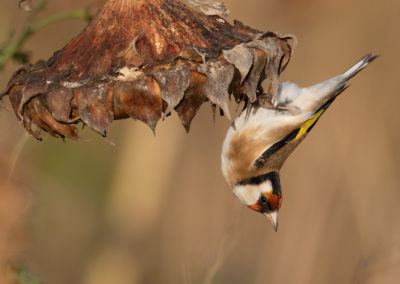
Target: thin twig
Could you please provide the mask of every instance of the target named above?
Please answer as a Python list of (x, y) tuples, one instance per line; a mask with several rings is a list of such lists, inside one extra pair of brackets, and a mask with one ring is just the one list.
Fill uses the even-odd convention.
[(214, 261), (211, 264), (208, 270), (206, 273), (202, 284), (211, 284), (219, 270), (221, 269), (224, 263), (228, 257), (235, 248), (237, 244), (239, 233), (239, 225), (238, 221), (240, 212), (239, 207), (234, 207), (234, 211), (231, 216), (231, 220), (230, 224), (227, 228), (226, 232), (222, 235)]
[(7, 187), (11, 182), (11, 180), (17, 164), (19, 158), (23, 148), (29, 137), (29, 136), (25, 131), (24, 133), (21, 137), (18, 142), (13, 148), (11, 154), (9, 164), (10, 162), (10, 168), (7, 181)]
[[(49, 25), (63, 20), (74, 19), (78, 19), (89, 20), (91, 17), (90, 13), (86, 10), (77, 10), (79, 11), (74, 11), (57, 14), (47, 17), (27, 26), (24, 30), (20, 37), (13, 42), (11, 42), (1, 51), (0, 56), (0, 69), (4, 67), (5, 63), (11, 58), (18, 53), (21, 47), (26, 41), (30, 37), (41, 29)], [(28, 21), (32, 20), (36, 17), (37, 13), (41, 11), (46, 5), (46, 1), (43, 1), (37, 5), (31, 13), (30, 18), (29, 16)]]

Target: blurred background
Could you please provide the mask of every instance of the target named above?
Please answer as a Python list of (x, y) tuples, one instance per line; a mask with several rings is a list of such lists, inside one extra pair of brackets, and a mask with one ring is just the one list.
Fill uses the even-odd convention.
[[(231, 13), (227, 20), (237, 19), (257, 29), (297, 34), (299, 44), (289, 65), (281, 77), (281, 81), (289, 80), (304, 86), (318, 82), (344, 71), (369, 51), (382, 56), (352, 80), (352, 86), (338, 98), (308, 137), (290, 157), (281, 172), (284, 201), (280, 213), (279, 231), (275, 233), (266, 218), (242, 206), (225, 183), (220, 172), (220, 147), (230, 122), (224, 116), (213, 123), (211, 108), (205, 103), (193, 121), (190, 134), (186, 134), (175, 114), (158, 124), (156, 138), (144, 123), (127, 120), (114, 122), (108, 130), (109, 137), (117, 146), (113, 146), (87, 129), (80, 131), (81, 136), (89, 138), (90, 142), (63, 141), (49, 137), (41, 143), (26, 135), (10, 108), (7, 98), (0, 103), (0, 278), (16, 267), (34, 281), (39, 278), (44, 283), (126, 284), (135, 283), (398, 283), (400, 276), (400, 150), (399, 95), (400, 0), (246, 0), (224, 0)], [(68, 20), (51, 25), (36, 33), (23, 47), (30, 52), (31, 62), (48, 58), (82, 30), (86, 24), (83, 20)], [(20, 33), (27, 16), (14, 0), (3, 0), (0, 4), (0, 42), (5, 42), (13, 31)], [(80, 9), (97, 1), (69, 0), (65, 1), (50, 1), (39, 17)], [(9, 61), (0, 72), (0, 87), (4, 88), (17, 64)]]

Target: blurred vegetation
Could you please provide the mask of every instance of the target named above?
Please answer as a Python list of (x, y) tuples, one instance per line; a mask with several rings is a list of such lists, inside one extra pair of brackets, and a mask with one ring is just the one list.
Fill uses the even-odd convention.
[(27, 269), (23, 267), (19, 267), (14, 269), (15, 270), (14, 275), (14, 279), (13, 281), (18, 284), (43, 284), (43, 282), (36, 276), (30, 273)]
[[(28, 13), (24, 21), (22, 31), (17, 33), (14, 29), (10, 31), (8, 39), (0, 43), (0, 70), (4, 68), (5, 64), (9, 61), (12, 60), (20, 64), (24, 64), (30, 62), (30, 51), (23, 49), (24, 44), (33, 36), (38, 32), (47, 26), (64, 20), (79, 19), (88, 22), (93, 16), (87, 7), (86, 9), (56, 14), (45, 17), (39, 17), (38, 14), (46, 8), (47, 1), (42, 1), (31, 9), (29, 6), (25, 6)], [(7, 269), (8, 272), (0, 271), (0, 273), (10, 273), (10, 276), (4, 275), (0, 277), (2, 283), (10, 277), (12, 278), (11, 283), (30, 284), (39, 284), (43, 282), (36, 276), (31, 273), (23, 266), (17, 266), (19, 267)], [(10, 171), (6, 183), (8, 185), (14, 172), (15, 163), (18, 159), (20, 152), (26, 141), (25, 137), (21, 138), (19, 143), (15, 146), (14, 151), (10, 158)], [(61, 170), (74, 174), (69, 169), (61, 168)], [(46, 171), (46, 165), (44, 165), (43, 171)], [(101, 184), (105, 180), (100, 179), (99, 178)], [(2, 190), (7, 190), (7, 188), (2, 188)], [(56, 161), (48, 161), (52, 163)], [(94, 178), (90, 180), (95, 180)]]
[[(5, 100), (1, 102), (0, 123), (0, 275), (4, 261), (24, 265), (21, 279), (42, 279), (43, 283), (125, 284), (148, 283), (397, 283), (400, 278), (400, 231), (399, 214), (400, 126), (397, 117), (399, 101), (397, 82), (400, 42), (398, 37), (400, 1), (390, 0), (377, 1), (371, 0), (284, 0), (225, 0), (226, 5), (232, 12), (228, 20), (238, 19), (254, 28), (297, 34), (299, 45), (281, 79), (296, 82), (303, 86), (318, 82), (345, 70), (368, 52), (378, 53), (382, 56), (353, 80), (352, 85), (332, 106), (302, 144), (287, 161), (281, 173), (284, 201), (280, 214), (280, 228), (276, 234), (264, 218), (243, 207), (230, 192), (220, 173), (220, 146), (230, 122), (224, 118), (218, 118), (213, 126), (211, 110), (204, 106), (193, 122), (191, 133), (187, 135), (176, 116), (158, 124), (156, 137), (142, 123), (129, 120), (113, 123), (108, 131), (109, 137), (116, 143), (114, 147), (84, 128), (79, 134), (90, 139), (88, 143), (56, 140), (50, 137), (41, 143), (29, 137), (14, 163), (16, 148), (25, 134)], [(30, 62), (48, 58), (85, 27), (86, 21), (58, 21), (40, 29), (25, 40), (18, 52), (27, 52)], [(16, 43), (26, 29), (27, 14), (19, 9), (15, 0), (4, 0), (0, 5), (0, 42)], [(64, 11), (79, 11), (93, 0), (50, 1), (28, 26)], [(9, 57), (0, 74), (0, 85), (4, 87), (18, 63)]]
[(46, 17), (38, 20), (37, 17), (38, 13), (42, 11), (46, 7), (47, 1), (42, 1), (33, 8), (29, 13), (25, 22), (23, 32), (18, 36), (14, 37), (15, 31), (11, 32), (9, 39), (2, 43), (0, 43), (0, 69), (2, 69), (7, 61), (11, 59), (15, 60), (21, 63), (25, 63), (29, 62), (30, 57), (29, 52), (23, 50), (22, 47), (25, 42), (38, 31), (49, 25), (63, 20), (78, 19), (82, 19), (88, 21), (90, 20), (92, 16), (87, 9), (57, 14)]

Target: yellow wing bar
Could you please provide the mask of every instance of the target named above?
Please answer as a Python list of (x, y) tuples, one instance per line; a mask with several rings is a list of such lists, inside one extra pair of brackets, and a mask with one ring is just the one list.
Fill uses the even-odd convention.
[(295, 140), (299, 138), (303, 135), (315, 124), (318, 119), (322, 114), (325, 110), (323, 107), (322, 109), (317, 112), (312, 118), (308, 120), (303, 124), (295, 138)]

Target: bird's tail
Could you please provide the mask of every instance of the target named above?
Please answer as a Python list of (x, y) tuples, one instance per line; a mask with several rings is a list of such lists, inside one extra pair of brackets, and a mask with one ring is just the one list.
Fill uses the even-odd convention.
[(343, 74), (345, 78), (346, 81), (350, 80), (352, 78), (368, 65), (370, 63), (378, 57), (378, 55), (373, 56), (369, 53), (366, 55), (356, 63), (356, 64)]
[(301, 99), (298, 105), (303, 111), (310, 111), (315, 112), (321, 109), (328, 101), (332, 102), (334, 98), (335, 98), (341, 93), (348, 87), (347, 82), (353, 77), (357, 74), (376, 58), (379, 56), (372, 56), (371, 54), (367, 54), (352, 67), (344, 73), (337, 76), (331, 78), (327, 80), (304, 89), (306, 91), (302, 94)]

